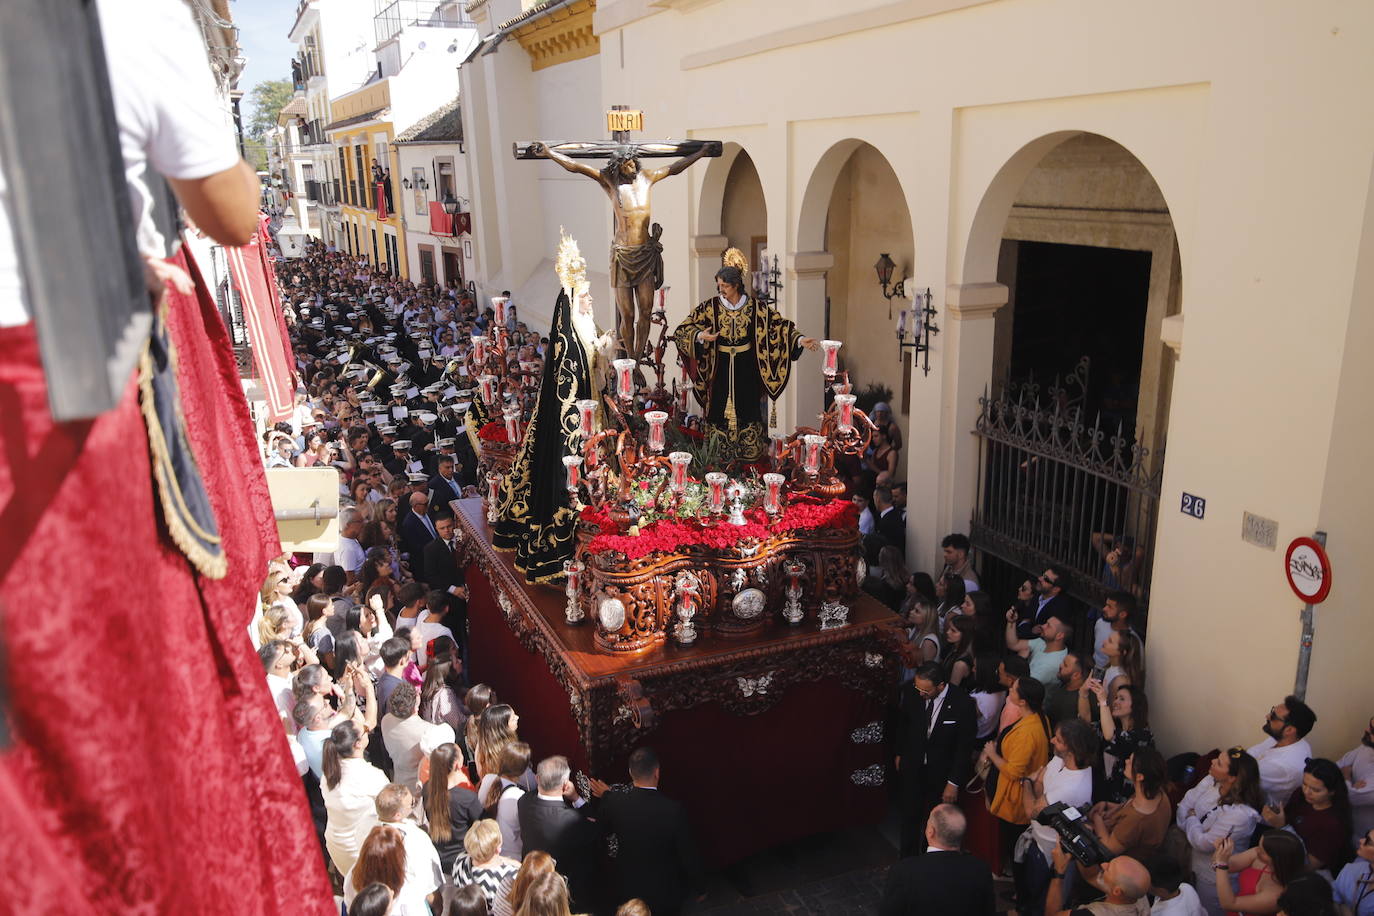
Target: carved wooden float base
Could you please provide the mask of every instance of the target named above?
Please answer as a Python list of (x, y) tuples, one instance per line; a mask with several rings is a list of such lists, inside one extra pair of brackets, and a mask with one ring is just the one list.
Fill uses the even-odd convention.
[[(686, 804), (704, 853), (717, 863), (729, 862), (777, 843), (850, 824), (878, 821), (887, 807), (882, 719), (897, 682), (896, 619), (890, 611), (865, 594), (855, 595), (846, 621), (823, 629), (818, 615), (794, 627), (770, 614), (751, 632), (712, 631), (687, 648), (661, 637), (632, 652), (608, 653), (597, 644), (595, 626), (565, 623), (567, 600), (561, 589), (526, 585), (510, 564), (512, 555), (493, 550), (481, 499), (460, 501), (458, 519), (468, 561), (471, 680), (489, 683), (521, 714), (520, 732), (538, 758), (565, 753), (580, 776), (589, 774), (613, 783), (625, 782), (624, 760), (637, 745), (653, 745), (663, 762), (664, 790)], [(720, 786), (731, 785), (731, 804), (720, 804)], [(824, 798), (825, 805), (796, 805), (797, 798)]]

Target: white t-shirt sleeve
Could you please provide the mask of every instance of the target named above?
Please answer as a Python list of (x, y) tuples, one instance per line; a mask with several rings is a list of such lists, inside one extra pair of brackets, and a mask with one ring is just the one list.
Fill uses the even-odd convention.
[(159, 0), (147, 6), (140, 4), (140, 28), (154, 30), (138, 46), (139, 64), (135, 75), (145, 133), (144, 146), (151, 166), (164, 176), (177, 179), (204, 178), (232, 167), (239, 160), (232, 125), (223, 104), (217, 96), (200, 33), (186, 4), (177, 0)]
[(339, 547), (336, 553), (336, 561), (348, 572), (358, 572), (363, 565), (366, 555), (356, 540), (340, 537), (339, 542)]

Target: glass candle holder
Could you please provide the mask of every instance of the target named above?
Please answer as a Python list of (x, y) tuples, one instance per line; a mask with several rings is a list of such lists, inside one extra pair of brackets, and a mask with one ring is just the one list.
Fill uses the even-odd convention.
[(821, 448), (825, 441), (825, 437), (817, 434), (808, 434), (803, 437), (804, 448), (803, 457), (803, 468), (808, 475), (815, 475), (819, 472)]
[(670, 486), (673, 491), (680, 494), (685, 491), (687, 479), (687, 471), (692, 459), (691, 453), (680, 451), (676, 451), (668, 455), (671, 466), (671, 479)]
[(650, 450), (661, 453), (665, 446), (665, 424), (668, 418), (668, 413), (659, 410), (645, 412), (645, 419), (648, 424), (648, 442)]
[(766, 512), (771, 515), (779, 513), (782, 507), (782, 497), (781, 490), (785, 477), (780, 473), (766, 473), (761, 477), (765, 485), (764, 500), (764, 507)]
[(492, 298), (492, 303), (494, 311), (494, 316), (496, 324), (501, 325), (505, 325), (507, 321), (507, 309), (508, 301), (507, 297), (498, 296)]
[(632, 373), (636, 365), (636, 360), (626, 358), (613, 361), (617, 382), (617, 395), (621, 398), (627, 400), (633, 397), (634, 391), (633, 377)]
[(689, 408), (689, 388), (685, 383), (676, 390), (677, 409), (680, 415), (687, 415)]
[(493, 405), (496, 395), (496, 380), (494, 376), (485, 374), (478, 377), (480, 395), (485, 405), (489, 408)]
[(834, 402), (838, 410), (838, 429), (843, 432), (848, 433), (853, 430), (854, 406), (857, 399), (854, 394), (835, 394)]
[(585, 568), (583, 562), (576, 560), (565, 560), (563, 564), (566, 576), (565, 591), (569, 598), (575, 598), (580, 591), (582, 574)]
[(486, 479), (487, 487), (487, 499), (489, 505), (494, 506), (498, 499), (502, 476), (498, 474), (489, 474)]
[(579, 486), (581, 479), (581, 467), (583, 460), (581, 456), (565, 456), (561, 459), (566, 469), (567, 481), (567, 489), (574, 490)]
[(597, 405), (597, 401), (593, 399), (580, 399), (575, 402), (579, 417), (579, 433), (584, 439), (588, 439), (595, 434), (594, 423), (595, 409)]
[(823, 353), (823, 371), (827, 379), (833, 379), (838, 371), (838, 352), (842, 345), (841, 341), (827, 339), (820, 342)]
[(777, 470), (783, 462), (784, 452), (787, 443), (785, 437), (775, 435), (770, 437), (769, 455), (772, 466)]
[(599, 463), (599, 449), (588, 441), (584, 448), (584, 456), (586, 468), (589, 472), (597, 467)]
[(508, 439), (513, 445), (519, 441), (520, 425), (520, 412), (518, 408), (508, 408), (503, 411), (503, 418)]
[(480, 367), (487, 361), (487, 348), (490, 340), (484, 335), (474, 335), (472, 338), (472, 354), (474, 362)]
[(718, 514), (724, 512), (725, 506), (725, 489), (727, 481), (727, 475), (721, 472), (712, 472), (707, 474), (705, 478), (709, 489), (709, 506), (711, 511)]

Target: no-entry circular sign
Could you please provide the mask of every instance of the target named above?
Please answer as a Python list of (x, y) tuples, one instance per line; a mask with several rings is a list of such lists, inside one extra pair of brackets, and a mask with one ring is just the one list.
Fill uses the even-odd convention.
[(1285, 559), (1287, 581), (1293, 590), (1305, 603), (1318, 604), (1325, 600), (1331, 588), (1331, 565), (1323, 547), (1311, 537), (1300, 537), (1293, 540), (1287, 548)]

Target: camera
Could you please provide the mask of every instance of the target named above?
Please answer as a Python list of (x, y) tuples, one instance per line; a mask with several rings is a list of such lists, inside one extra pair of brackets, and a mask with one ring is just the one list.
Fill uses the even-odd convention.
[(1086, 866), (1100, 865), (1116, 856), (1103, 845), (1093, 832), (1082, 812), (1062, 801), (1047, 806), (1035, 817), (1038, 823), (1051, 827), (1058, 835), (1063, 846), (1077, 861)]

